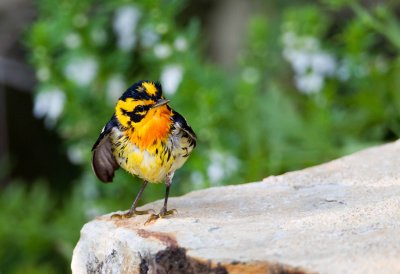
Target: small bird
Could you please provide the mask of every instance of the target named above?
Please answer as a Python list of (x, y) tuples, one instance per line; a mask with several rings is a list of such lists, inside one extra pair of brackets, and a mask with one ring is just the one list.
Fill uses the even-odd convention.
[(161, 84), (148, 81), (141, 81), (134, 84), (124, 92), (117, 102), (114, 113), (102, 130), (92, 149), (92, 165), (95, 175), (103, 182), (112, 182), (115, 170), (120, 167), (143, 180), (142, 186), (128, 212), (124, 214), (115, 214), (111, 217), (122, 218), (127, 218), (137, 215), (148, 214), (151, 210), (143, 211), (136, 210), (138, 202), (147, 184), (165, 182), (166, 188), (164, 204), (158, 214), (152, 214), (146, 223), (173, 214), (176, 210), (167, 210), (167, 205), (170, 188), (175, 171), (181, 167), (186, 161), (196, 145), (196, 135), (183, 116), (168, 106), (169, 100), (163, 97)]

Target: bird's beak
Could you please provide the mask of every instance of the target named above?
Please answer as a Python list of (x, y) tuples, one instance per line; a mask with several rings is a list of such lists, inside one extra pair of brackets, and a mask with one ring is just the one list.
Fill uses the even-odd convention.
[(171, 101), (167, 99), (161, 99), (157, 101), (151, 108), (154, 108), (159, 107), (165, 105)]

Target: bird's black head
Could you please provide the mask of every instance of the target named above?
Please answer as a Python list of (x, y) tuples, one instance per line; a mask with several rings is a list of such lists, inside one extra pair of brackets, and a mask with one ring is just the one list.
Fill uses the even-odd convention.
[(115, 108), (115, 117), (122, 126), (126, 128), (135, 127), (144, 121), (143, 119), (148, 115), (153, 116), (157, 113), (156, 109), (166, 111), (170, 114), (170, 109), (168, 105), (169, 100), (165, 99), (162, 95), (162, 88), (160, 84), (149, 81), (140, 81), (131, 86), (127, 91), (125, 91), (118, 101)]
[(160, 83), (153, 82), (151, 81), (144, 80), (135, 83), (125, 91), (121, 97), (118, 99), (124, 101), (128, 98), (131, 98), (135, 100), (152, 100), (156, 101), (161, 98), (162, 98), (162, 88)]

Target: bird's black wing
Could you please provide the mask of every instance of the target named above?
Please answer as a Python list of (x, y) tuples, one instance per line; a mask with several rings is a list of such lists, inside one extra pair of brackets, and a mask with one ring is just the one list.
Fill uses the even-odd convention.
[(184, 117), (177, 112), (175, 111), (173, 111), (172, 119), (185, 134), (186, 136), (189, 140), (191, 146), (195, 147), (196, 145), (196, 143), (197, 137), (195, 133), (189, 125)]
[(102, 131), (99, 137), (95, 143), (92, 149), (93, 154), (92, 159), (92, 167), (94, 172), (100, 181), (105, 182), (112, 182), (114, 175), (114, 171), (119, 168), (119, 166), (112, 152), (112, 145), (110, 140), (109, 135), (111, 131), (114, 127), (118, 126), (118, 123), (114, 115), (113, 115), (109, 122), (105, 126)]

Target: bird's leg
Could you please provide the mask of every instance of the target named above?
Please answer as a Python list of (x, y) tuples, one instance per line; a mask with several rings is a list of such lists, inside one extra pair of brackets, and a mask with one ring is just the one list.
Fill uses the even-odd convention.
[(129, 218), (135, 215), (140, 215), (149, 214), (150, 211), (154, 212), (152, 209), (143, 211), (140, 211), (136, 210), (137, 205), (144, 191), (144, 190), (148, 183), (147, 181), (144, 181), (142, 186), (133, 203), (131, 207), (127, 213), (121, 214), (114, 214), (110, 217), (113, 218), (120, 218), (118, 219), (125, 218)]
[(165, 181), (166, 187), (165, 197), (164, 200), (164, 204), (159, 213), (160, 214), (152, 214), (146, 222), (145, 224), (151, 223), (159, 218), (163, 218), (163, 217), (177, 213), (177, 210), (175, 209), (167, 210), (167, 205), (169, 194), (170, 189), (172, 182), (172, 178), (174, 174), (175, 173), (171, 173), (169, 174), (168, 174)]
[(171, 181), (170, 183), (166, 185), (166, 191), (165, 195), (164, 204), (160, 211), (159, 216), (160, 217), (162, 217), (174, 214), (175, 213), (177, 213), (177, 210), (175, 209), (167, 210), (167, 205), (169, 194), (170, 187), (171, 185)]

